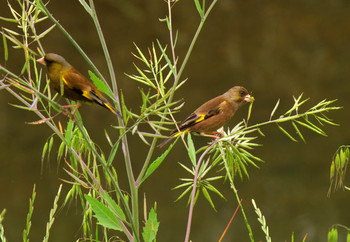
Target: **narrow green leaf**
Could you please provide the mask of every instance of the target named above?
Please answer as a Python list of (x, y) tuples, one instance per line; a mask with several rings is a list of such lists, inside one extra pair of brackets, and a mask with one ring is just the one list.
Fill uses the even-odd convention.
[(247, 123), (250, 119), (251, 113), (252, 112), (253, 104), (255, 102), (251, 102), (249, 106), (247, 117)]
[(100, 202), (96, 199), (88, 195), (84, 196), (86, 200), (90, 205), (94, 213), (94, 215), (97, 219), (99, 224), (106, 228), (122, 231), (122, 228), (110, 208), (106, 207), (102, 202)]
[(149, 67), (150, 67), (150, 65), (149, 61), (145, 57), (142, 52), (136, 44), (135, 42), (134, 45), (138, 52), (140, 56), (139, 59), (140, 57), (142, 61)]
[(210, 184), (206, 184), (206, 186), (205, 184), (206, 188), (220, 196), (222, 198), (226, 200), (225, 197), (221, 194), (223, 193), (219, 193), (221, 192), (215, 188), (215, 187)]
[(79, 0), (79, 1), (84, 8), (87, 13), (92, 16), (92, 12), (90, 6), (83, 0)]
[(57, 159), (60, 160), (61, 160), (62, 156), (63, 158), (64, 150), (66, 146), (64, 142), (63, 141), (60, 145), (59, 150), (58, 148), (58, 152)]
[(188, 193), (191, 191), (192, 187), (192, 185), (188, 187), (185, 191), (180, 194), (180, 196), (174, 201), (177, 202), (178, 201)]
[(271, 120), (279, 105), (280, 101), (280, 99), (278, 99), (278, 100), (270, 115), (270, 120)]
[(307, 121), (309, 123), (305, 123), (298, 120), (295, 120), (297, 123), (317, 133), (324, 136), (327, 136), (325, 132), (321, 129), (313, 124), (311, 126), (311, 122)]
[(214, 210), (216, 213), (217, 211), (213, 202), (210, 196), (210, 195), (205, 187), (203, 185), (202, 190), (202, 192), (204, 196)]
[(42, 164), (47, 151), (49, 145), (48, 142), (45, 142), (45, 143), (42, 153), (41, 162)]
[(8, 50), (7, 41), (5, 35), (2, 34), (3, 41), (4, 53), (4, 58), (6, 62), (8, 59)]
[(201, 18), (203, 18), (203, 10), (199, 2), (199, 0), (194, 0), (197, 10)]
[(292, 124), (295, 129), (297, 133), (304, 143), (306, 143), (306, 142), (302, 134), (294, 121), (292, 121)]
[(174, 67), (172, 63), (168, 57), (165, 52), (165, 50), (161, 45), (160, 41), (157, 38), (157, 42), (159, 47), (161, 51), (164, 56), (165, 59), (169, 66), (169, 67), (171, 70), (174, 76), (176, 73)]
[(145, 174), (142, 178), (140, 182), (140, 186), (157, 168), (158, 168), (164, 160), (168, 154), (175, 144), (177, 140), (177, 138), (168, 148), (164, 153), (151, 163), (147, 170)]
[(339, 126), (339, 124), (332, 122), (327, 118), (324, 118), (319, 116), (315, 116), (315, 118), (322, 122), (324, 122), (330, 125), (337, 126)]
[(72, 137), (73, 131), (74, 121), (71, 119), (69, 119), (65, 133), (64, 133), (66, 141), (67, 141), (68, 145), (71, 145), (72, 143)]
[(299, 142), (297, 140), (284, 129), (277, 123), (276, 123), (279, 129), (288, 137), (293, 141), (295, 142)]
[(150, 146), (149, 142), (148, 142), (142, 133), (143, 132), (138, 132), (137, 130), (137, 134), (142, 141), (147, 145)]
[(194, 171), (187, 167), (183, 164), (181, 163), (177, 163), (182, 167), (188, 172), (193, 175), (194, 175)]

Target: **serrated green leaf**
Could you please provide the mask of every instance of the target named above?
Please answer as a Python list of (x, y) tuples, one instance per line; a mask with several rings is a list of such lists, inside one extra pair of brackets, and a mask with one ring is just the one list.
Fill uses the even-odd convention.
[(103, 92), (105, 94), (113, 100), (114, 100), (114, 98), (113, 94), (107, 84), (96, 76), (93, 72), (89, 70), (88, 72), (90, 77), (92, 81), (99, 91)]
[(103, 227), (115, 230), (123, 231), (122, 228), (119, 223), (112, 210), (104, 205), (102, 202), (100, 202), (96, 199), (88, 195), (85, 195), (84, 197), (91, 207), (94, 213), (94, 217), (96, 217), (98, 221), (98, 224), (102, 225)]
[(153, 208), (152, 208), (149, 213), (148, 218), (146, 224), (143, 228), (143, 232), (142, 234), (144, 241), (151, 242), (156, 240), (156, 236), (158, 231), (159, 225), (160, 224), (157, 218), (156, 210)]
[(126, 221), (126, 217), (121, 207), (111, 198), (107, 192), (106, 191), (103, 195), (104, 198), (109, 206), (111, 206), (113, 212), (118, 218), (119, 219), (124, 222)]

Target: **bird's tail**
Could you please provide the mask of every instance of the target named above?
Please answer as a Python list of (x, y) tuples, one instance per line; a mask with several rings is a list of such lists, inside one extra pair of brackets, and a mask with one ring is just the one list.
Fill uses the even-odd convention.
[(102, 97), (101, 97), (93, 91), (91, 89), (90, 93), (92, 98), (94, 102), (108, 109), (113, 113), (121, 118), (123, 118), (122, 117), (121, 113), (112, 106), (107, 100)]
[(186, 133), (185, 134), (189, 132), (188, 128), (187, 130), (182, 131), (172, 134), (171, 137), (165, 140), (157, 146), (160, 148), (162, 148), (163, 147), (175, 138), (182, 134), (182, 133)]
[(171, 137), (165, 140), (157, 146), (159, 147), (157, 148), (162, 148), (163, 147), (175, 138), (173, 137)]
[(107, 102), (103, 102), (103, 106), (108, 109), (113, 113), (121, 118), (122, 118), (122, 116), (120, 112), (113, 107)]

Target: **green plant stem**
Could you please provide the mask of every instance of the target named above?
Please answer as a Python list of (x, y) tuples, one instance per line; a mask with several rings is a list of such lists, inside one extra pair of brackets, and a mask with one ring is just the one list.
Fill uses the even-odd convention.
[(196, 165), (194, 177), (192, 193), (191, 198), (191, 202), (190, 202), (188, 219), (186, 232), (185, 241), (186, 242), (190, 241), (189, 240), (190, 233), (191, 229), (191, 224), (193, 215), (194, 203), (196, 194), (198, 177), (199, 169), (201, 164), (203, 160), (205, 155), (211, 150), (211, 148), (215, 146), (219, 140), (219, 138), (216, 138), (212, 143), (202, 154)]
[[(230, 171), (226, 162), (224, 158), (223, 157), (224, 164), (226, 171), (226, 173), (229, 179), (231, 187), (234, 192), (236, 199), (236, 200), (239, 204), (241, 200), (238, 194), (238, 192), (236, 188), (235, 187), (234, 183), (233, 178), (230, 173)], [(245, 223), (249, 233), (250, 240), (253, 242), (254, 242), (254, 239), (251, 227), (250, 226), (242, 205), (240, 207)], [(223, 154), (222, 146), (220, 144), (219, 146), (221, 154)]]
[[(135, 179), (133, 173), (132, 165), (127, 137), (127, 136), (122, 134), (125, 132), (125, 126), (123, 120), (119, 117), (119, 123), (124, 128), (120, 130), (120, 135), (123, 135), (122, 142), (122, 147), (129, 185), (131, 193), (132, 208), (134, 229), (135, 229), (134, 234), (136, 238), (138, 238), (139, 230), (139, 222), (138, 193), (138, 189), (135, 183)], [(116, 78), (111, 58), (110, 57), (108, 49), (97, 15), (95, 7), (93, 0), (89, 0), (90, 4), (91, 12), (91, 16), (94, 22), (100, 41), (105, 57), (109, 72), (112, 84), (113, 90), (114, 95), (118, 106), (118, 109), (121, 110), (117, 84)]]
[[(240, 207), (244, 220), (246, 224), (247, 230), (248, 228), (249, 236), (251, 241), (254, 242), (254, 238), (252, 230), (250, 226), (242, 205)], [(236, 199), (238, 203), (239, 203), (241, 199), (240, 198), (238, 194), (238, 193), (237, 189), (236, 189), (234, 184), (232, 180), (231, 182), (231, 178), (230, 180), (231, 186), (235, 194)], [(230, 175), (229, 177), (231, 177)]]
[[(122, 139), (122, 149), (124, 154), (124, 158), (126, 166), (131, 193), (133, 217), (134, 233), (138, 234), (134, 237), (138, 238), (139, 229), (138, 214), (138, 190), (135, 184), (135, 180), (133, 175), (130, 154), (128, 146), (127, 137), (124, 135)], [(121, 110), (119, 100), (117, 84), (114, 72), (113, 67), (103, 35), (100, 25), (97, 18), (93, 2), (94, 1), (90, 0), (92, 18), (94, 21), (101, 43), (106, 59), (111, 78), (112, 80), (113, 90), (112, 90), (115, 96), (119, 110)], [(52, 15), (41, 1), (42, 0), (38, 0), (41, 4), (40, 6), (43, 10), (46, 15), (51, 19), (67, 38), (76, 48), (79, 52), (90, 65), (100, 78), (106, 83), (107, 83), (105, 79), (85, 53), (78, 44), (69, 34), (64, 28)], [(124, 127), (122, 120), (120, 118), (121, 125)], [(108, 174), (111, 175), (110, 171), (107, 169)], [(120, 133), (124, 132), (121, 129)]]
[[(74, 155), (78, 159), (81, 164), (81, 165), (90, 176), (93, 181), (94, 181), (95, 185), (95, 189), (98, 190), (101, 195), (101, 197), (104, 197), (104, 194), (105, 192), (99, 182), (91, 171), (87, 166), (86, 164), (81, 158), (77, 152), (73, 149), (71, 149), (71, 151)], [(124, 232), (130, 241), (134, 240), (133, 239), (133, 237), (126, 226), (123, 221), (121, 221), (117, 218), (116, 218), (124, 229)], [(122, 194), (118, 192), (119, 196), (122, 196)], [(131, 215), (129, 210), (129, 216), (131, 219)], [(125, 206), (124, 203), (123, 206)], [(131, 225), (133, 225), (132, 222)], [(115, 212), (117, 213), (116, 210)], [(122, 197), (121, 199), (123, 199)], [(113, 207), (112, 205), (111, 207)]]
[(315, 114), (322, 113), (329, 110), (334, 110), (341, 109), (341, 107), (330, 107), (328, 108), (324, 108), (318, 109), (311, 111), (310, 110), (306, 112), (301, 114), (297, 114), (286, 117), (281, 118), (277, 119), (271, 120), (246, 127), (242, 129), (243, 131), (248, 130), (250, 130), (258, 128), (262, 126), (271, 124), (276, 123), (281, 123), (290, 121), (294, 120), (307, 116)]
[(96, 28), (105, 57), (109, 72), (111, 80), (113, 92), (118, 106), (120, 111), (120, 107), (118, 90), (116, 78), (112, 62), (104, 36), (97, 15), (95, 7), (94, 2), (93, 0), (90, 0), (91, 14), (93, 20)]
[[(194, 46), (203, 26), (206, 19), (218, 0), (213, 0), (213, 1), (206, 12), (201, 21), (191, 42), (184, 59), (182, 64), (178, 73), (175, 71), (174, 79), (173, 90), (170, 94), (168, 100), (168, 104), (172, 102), (176, 87), (177, 86), (184, 69), (191, 54)], [(138, 177), (136, 182), (138, 183), (140, 182), (150, 162), (153, 155), (154, 150), (156, 147), (156, 145), (158, 138), (154, 138), (152, 141), (149, 151), (145, 160), (144, 165)], [(171, 18), (171, 11), (170, 0), (168, 0), (169, 19), (170, 27), (170, 43), (172, 51), (173, 58), (174, 64), (174, 70), (176, 70), (177, 63), (176, 60), (175, 47), (171, 23), (172, 23)], [(160, 122), (164, 120), (164, 118), (162, 118)]]
[[(104, 162), (102, 158), (95, 149), (89, 141), (89, 138), (85, 132), (81, 123), (77, 121), (77, 126), (78, 126), (93, 153), (96, 155), (97, 159), (100, 163), (103, 168), (103, 170), (107, 172), (108, 176), (110, 176), (111, 180), (111, 181), (119, 196), (130, 220), (131, 225), (134, 233), (134, 237), (139, 241), (138, 237), (139, 237), (138, 233), (139, 229), (138, 227), (139, 225), (138, 220), (136, 221), (134, 220), (137, 215), (137, 219), (138, 217), (138, 205), (133, 205), (134, 202), (138, 201), (138, 191), (136, 187), (137, 186), (133, 186), (136, 188), (131, 190), (132, 200), (133, 210), (132, 214), (126, 201), (123, 194), (122, 194), (121, 190), (115, 180), (112, 173), (105, 162)], [(80, 158), (78, 154), (74, 151), (74, 149), (70, 147), (76, 157), (80, 160)], [(133, 193), (133, 190), (137, 191)]]
[[(77, 122), (77, 125), (82, 133), (90, 148), (96, 156), (101, 165), (107, 173), (111, 178), (112, 183), (121, 199), (122, 202), (131, 223), (133, 231), (138, 231), (138, 220), (136, 225), (132, 222), (135, 217), (131, 215), (131, 211), (128, 209), (128, 205), (118, 185), (114, 179), (113, 180), (113, 175), (107, 167), (101, 156), (97, 152), (90, 142), (89, 143), (89, 138), (85, 132), (80, 122)], [(69, 143), (61, 133), (58, 128), (54, 126), (51, 122), (47, 121), (45, 122), (53, 131), (64, 143), (68, 147), (75, 157), (79, 160), (81, 159), (77, 152), (71, 147)], [(25, 100), (19, 95), (10, 88), (8, 87), (5, 89), (12, 94), (16, 98), (27, 107), (31, 107), (31, 104)], [(21, 80), (21, 78), (4, 68), (0, 64), (0, 70), (2, 70), (6, 73), (14, 78)], [(41, 120), (45, 120), (46, 118), (41, 112), (36, 109), (31, 109)], [(138, 235), (134, 237), (138, 239)], [(134, 195), (137, 199), (137, 195)], [(25, 82), (22, 80), (23, 84)], [(32, 90), (35, 91), (37, 90)], [(138, 212), (138, 207), (137, 210)]]

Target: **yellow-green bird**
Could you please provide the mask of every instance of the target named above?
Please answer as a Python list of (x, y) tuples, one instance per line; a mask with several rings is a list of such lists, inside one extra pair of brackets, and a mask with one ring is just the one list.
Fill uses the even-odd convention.
[(193, 132), (199, 133), (200, 135), (215, 138), (221, 137), (222, 134), (215, 131), (227, 123), (234, 115), (237, 110), (245, 103), (254, 101), (254, 97), (249, 94), (245, 87), (239, 86), (233, 87), (223, 94), (212, 99), (203, 104), (198, 108), (179, 125), (178, 128), (173, 130), (170, 134), (171, 138), (164, 141), (158, 147), (162, 147), (174, 138), (184, 133)]
[(73, 100), (78, 101), (76, 108), (73, 112), (73, 116), (80, 105), (80, 102), (96, 103), (97, 104), (108, 109), (115, 114), (121, 117), (121, 115), (103, 96), (93, 83), (77, 70), (70, 64), (61, 56), (57, 54), (52, 53), (49, 53), (36, 61), (46, 66), (48, 71), (48, 76), (50, 80), (50, 86), (56, 91), (66, 98)]

